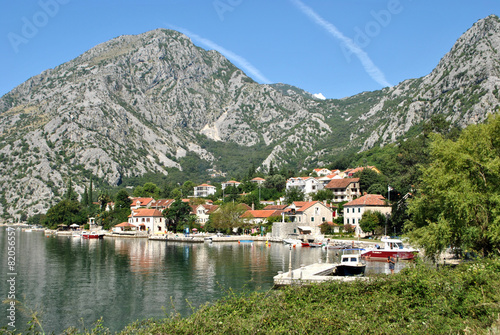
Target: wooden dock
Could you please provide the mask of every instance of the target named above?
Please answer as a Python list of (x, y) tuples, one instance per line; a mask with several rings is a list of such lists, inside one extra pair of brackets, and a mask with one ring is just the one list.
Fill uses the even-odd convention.
[(367, 280), (369, 277), (359, 276), (337, 276), (333, 275), (335, 269), (338, 264), (336, 263), (317, 263), (306, 266), (284, 273), (280, 273), (273, 277), (274, 281), (274, 288), (278, 287), (292, 285), (307, 285), (329, 281), (337, 281), (350, 282), (358, 280)]

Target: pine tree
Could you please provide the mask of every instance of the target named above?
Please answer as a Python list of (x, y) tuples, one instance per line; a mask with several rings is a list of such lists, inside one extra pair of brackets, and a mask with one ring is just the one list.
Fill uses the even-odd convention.
[(90, 184), (88, 192), (88, 201), (89, 205), (92, 205), (93, 203), (93, 186), (92, 177), (90, 180)]
[(84, 207), (87, 207), (89, 205), (89, 201), (88, 194), (87, 186), (85, 186), (83, 195), (82, 196), (82, 200), (81, 202)]

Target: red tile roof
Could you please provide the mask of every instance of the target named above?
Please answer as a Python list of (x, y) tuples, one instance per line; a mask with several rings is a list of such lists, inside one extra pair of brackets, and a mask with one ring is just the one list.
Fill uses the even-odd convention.
[(367, 194), (365, 195), (360, 197), (352, 201), (345, 204), (344, 203), (344, 207), (351, 206), (388, 206), (384, 200), (386, 199), (381, 195), (375, 194)]
[(346, 188), (350, 185), (348, 184), (359, 182), (359, 178), (345, 178), (341, 179), (333, 179), (324, 187), (329, 189), (334, 188)]
[(139, 209), (135, 209), (131, 211), (133, 212), (127, 217), (162, 217), (162, 213), (158, 210), (154, 209), (140, 208)]
[(283, 211), (275, 210), (249, 210), (247, 211), (240, 216), (243, 218), (268, 218), (272, 216), (280, 216)]
[(262, 210), (283, 210), (288, 206), (286, 205), (269, 205), (263, 208), (265, 209)]
[(163, 207), (167, 208), (176, 200), (172, 199), (158, 199), (160, 200), (156, 200), (152, 205), (154, 207)]
[(130, 199), (132, 200), (131, 206), (136, 206), (138, 201), (139, 202), (140, 202), (139, 206), (146, 206), (154, 200), (153, 198), (139, 197), (135, 197)]

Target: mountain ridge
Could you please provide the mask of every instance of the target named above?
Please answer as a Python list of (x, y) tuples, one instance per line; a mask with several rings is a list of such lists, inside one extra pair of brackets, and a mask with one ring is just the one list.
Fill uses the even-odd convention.
[(31, 214), (43, 212), (59, 198), (69, 178), (73, 179), (77, 192), (83, 192), (82, 183), (94, 176), (111, 185), (119, 185), (123, 179), (150, 173), (168, 174), (173, 169), (183, 170), (182, 162), (193, 155), (199, 159), (200, 176), (206, 173), (200, 168), (206, 164), (213, 166), (230, 164), (232, 154), (221, 149), (227, 143), (233, 143), (247, 164), (268, 166), (272, 163), (299, 168), (324, 164), (337, 154), (346, 150), (361, 151), (396, 141), (434, 114), (442, 114), (450, 121), (460, 126), (484, 121), (487, 115), (498, 110), (500, 97), (498, 93), (500, 66), (500, 19), (493, 15), (477, 22), (463, 34), (430, 74), (421, 78), (406, 80), (395, 86), (340, 99), (317, 100), (308, 92), (287, 84), (259, 85), (218, 52), (197, 47), (185, 35), (172, 30), (158, 29), (138, 35), (124, 35), (98, 45), (72, 60), (31, 78), (0, 98), (0, 166), (5, 173), (1, 178), (0, 212), (4, 217), (14, 216), (23, 211)]

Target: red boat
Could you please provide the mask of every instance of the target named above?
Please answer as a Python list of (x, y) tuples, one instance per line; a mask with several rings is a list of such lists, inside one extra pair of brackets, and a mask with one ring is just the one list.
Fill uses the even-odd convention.
[(104, 235), (103, 233), (93, 232), (82, 232), (81, 236), (82, 236), (83, 239), (103, 239)]
[(301, 243), (302, 247), (319, 247), (323, 246), (323, 243), (321, 242), (303, 242)]
[(405, 247), (400, 239), (391, 238), (387, 237), (383, 237), (380, 241), (384, 244), (381, 246), (377, 245), (373, 248), (366, 249), (360, 253), (363, 258), (374, 259), (372, 258), (386, 259), (389, 257), (393, 257), (404, 260), (410, 260), (415, 258), (419, 250), (409, 247)]

